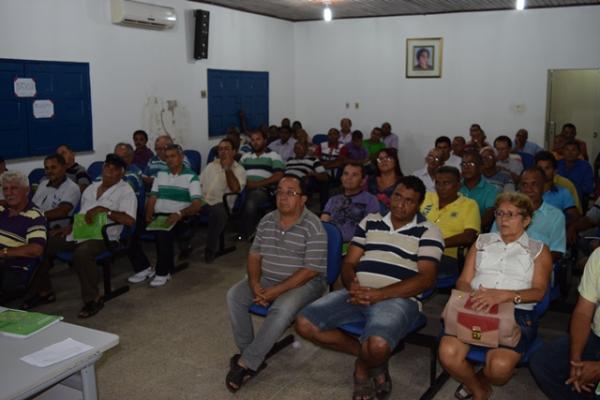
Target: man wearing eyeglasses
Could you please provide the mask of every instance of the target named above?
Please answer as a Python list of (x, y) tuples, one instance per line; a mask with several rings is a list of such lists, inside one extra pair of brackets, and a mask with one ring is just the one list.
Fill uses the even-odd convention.
[[(261, 220), (248, 256), (247, 277), (230, 288), (227, 294), (227, 301), (234, 338), (240, 353), (232, 357), (226, 380), (227, 388), (231, 391), (237, 391), (242, 384), (266, 366), (264, 359), (271, 348), (289, 326), (300, 309), (321, 296), (327, 287), (325, 278), (327, 251), (327, 237), (319, 218), (305, 207), (307, 201), (305, 183), (295, 175), (285, 175), (279, 182), (276, 192), (277, 209), (269, 213)], [(263, 306), (270, 306), (268, 314), (255, 336), (251, 318), (248, 309), (253, 303)]]
[(460, 190), (461, 194), (476, 201), (478, 205), (481, 219), (481, 232), (487, 232), (494, 220), (493, 209), (498, 191), (498, 189), (484, 179), (482, 175), (482, 169), (483, 159), (478, 151), (470, 150), (465, 152), (461, 165), (463, 181)]
[(425, 159), (426, 166), (416, 171), (411, 174), (417, 177), (424, 183), (427, 192), (435, 192), (435, 176), (437, 169), (443, 165), (442, 154), (441, 150), (435, 149), (431, 149)]
[[(209, 164), (206, 167), (200, 176), (200, 185), (204, 200), (206, 204), (206, 210), (208, 214), (208, 226), (209, 228), (205, 252), (205, 263), (212, 263), (218, 250), (220, 238), (227, 224), (227, 213), (225, 204), (223, 202), (223, 195), (226, 193), (240, 193), (246, 185), (246, 171), (239, 163), (235, 161), (235, 155), (236, 151), (234, 143), (231, 139), (225, 138), (220, 141), (217, 147), (218, 151), (218, 157)], [(234, 198), (229, 199), (233, 202)]]

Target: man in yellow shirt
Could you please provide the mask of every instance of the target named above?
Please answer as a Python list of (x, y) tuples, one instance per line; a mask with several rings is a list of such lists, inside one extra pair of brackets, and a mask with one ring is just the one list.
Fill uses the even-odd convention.
[(429, 221), (437, 225), (441, 231), (445, 244), (445, 249), (438, 272), (438, 279), (457, 275), (459, 271), (458, 258), (458, 247), (468, 248), (475, 241), (480, 230), (481, 223), (479, 209), (477, 203), (473, 200), (459, 194), (459, 190), (461, 186), (460, 174), (457, 168), (449, 166), (443, 166), (436, 171), (435, 178), (436, 192), (427, 192), (420, 211)]

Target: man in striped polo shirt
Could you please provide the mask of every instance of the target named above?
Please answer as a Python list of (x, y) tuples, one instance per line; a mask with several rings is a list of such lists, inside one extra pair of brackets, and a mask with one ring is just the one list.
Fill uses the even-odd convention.
[(286, 162), (285, 170), (285, 174), (290, 174), (295, 175), (304, 180), (307, 186), (308, 195), (309, 201), (315, 191), (319, 191), (321, 210), (325, 207), (329, 198), (328, 174), (317, 158), (313, 157), (307, 156), (308, 150), (308, 145), (304, 142), (296, 142), (294, 149), (295, 156)]
[[(414, 297), (435, 285), (437, 268), (444, 246), (440, 231), (418, 212), (425, 195), (425, 187), (421, 180), (413, 176), (401, 178), (392, 196), (390, 210), (386, 215), (370, 214), (359, 224), (342, 266), (342, 279), (345, 289), (332, 292), (302, 310), (297, 319), (296, 328), (302, 336), (320, 345), (357, 356), (354, 374), (354, 398), (374, 398), (389, 395), (392, 386), (387, 366), (388, 359), (401, 339), (408, 334), (419, 315), (420, 304)], [(364, 332), (358, 341), (338, 330), (337, 326), (366, 319)]]
[(315, 154), (320, 160), (323, 166), (328, 172), (331, 179), (335, 179), (339, 168), (343, 165), (339, 155), (340, 151), (344, 144), (339, 141), (340, 133), (336, 128), (331, 128), (328, 132), (328, 140), (320, 144), (317, 148)]
[(148, 278), (155, 277), (149, 284), (153, 287), (161, 287), (169, 280), (174, 269), (174, 243), (176, 236), (179, 240), (179, 246), (181, 250), (180, 259), (188, 256), (191, 251), (190, 241), (191, 237), (191, 230), (185, 218), (197, 214), (202, 207), (200, 186), (198, 176), (188, 167), (184, 166), (184, 155), (181, 146), (170, 143), (165, 150), (165, 157), (169, 171), (159, 171), (154, 179), (151, 191), (147, 200), (146, 209), (146, 221), (149, 225), (158, 214), (168, 215), (167, 223), (174, 226), (169, 230), (155, 230), (157, 259), (155, 272), (150, 267), (132, 276), (130, 282), (136, 281), (141, 282)]
[[(326, 288), (326, 279), (327, 237), (319, 218), (305, 207), (307, 201), (304, 183), (294, 175), (286, 175), (280, 181), (276, 192), (277, 210), (270, 212), (261, 221), (248, 256), (247, 277), (232, 287), (227, 294), (227, 300), (234, 338), (240, 352), (232, 357), (226, 383), (229, 390), (237, 391), (243, 383), (265, 366), (264, 360), (268, 352), (294, 319), (299, 310), (322, 295)], [(251, 317), (248, 310), (253, 303), (270, 307), (269, 312), (256, 336), (254, 334)]]
[(19, 171), (8, 171), (3, 173), (1, 180), (1, 185), (5, 202), (0, 207), (0, 304), (17, 294), (20, 288), (27, 284), (31, 273), (23, 268), (34, 263), (35, 259), (42, 255), (46, 244), (46, 220), (41, 210), (28, 200), (29, 184), (27, 177)]
[[(168, 135), (161, 135), (155, 139), (155, 145), (154, 149), (156, 154), (149, 161), (143, 174), (143, 181), (147, 188), (150, 188), (155, 178), (159, 171), (168, 171), (169, 169), (166, 160), (166, 148), (174, 143), (172, 138)], [(191, 165), (185, 154), (183, 163), (185, 167), (191, 168)]]
[(250, 138), (253, 151), (249, 153), (244, 153), (239, 163), (246, 169), (247, 177), (247, 182), (244, 203), (242, 207), (241, 240), (248, 240), (254, 232), (257, 223), (259, 207), (271, 198), (269, 192), (279, 181), (283, 175), (284, 164), (280, 156), (275, 152), (268, 149), (266, 145), (266, 135), (260, 131), (255, 131), (250, 133)]

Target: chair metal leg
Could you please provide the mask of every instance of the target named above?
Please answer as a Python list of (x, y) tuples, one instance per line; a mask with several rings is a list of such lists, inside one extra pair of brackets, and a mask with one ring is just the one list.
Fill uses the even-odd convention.
[(220, 236), (219, 250), (215, 253), (215, 258), (219, 257), (226, 254), (233, 252), (236, 250), (236, 246), (225, 247), (225, 234), (223, 231)]
[(282, 339), (275, 343), (273, 347), (271, 349), (267, 354), (264, 360), (268, 359), (294, 342), (294, 336), (293, 334), (289, 334)]
[(420, 398), (420, 400), (428, 400), (433, 399), (449, 378), (449, 375), (444, 370), (437, 376), (437, 364), (438, 342), (438, 338), (434, 336), (424, 334), (416, 332), (408, 336), (405, 340), (408, 343), (429, 348), (430, 352), (430, 373), (429, 375), (430, 385), (424, 394)]
[(129, 292), (129, 286), (127, 285), (122, 286), (114, 290), (112, 289), (111, 274), (111, 267), (112, 265), (110, 261), (101, 264), (103, 272), (104, 290), (103, 301), (105, 302), (119, 296), (124, 293)]

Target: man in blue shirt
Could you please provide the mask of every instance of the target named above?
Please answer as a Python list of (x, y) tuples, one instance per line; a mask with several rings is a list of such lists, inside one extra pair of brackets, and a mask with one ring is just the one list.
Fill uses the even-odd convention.
[(557, 165), (558, 174), (570, 180), (576, 187), (584, 209), (589, 195), (593, 192), (594, 186), (594, 175), (591, 165), (587, 161), (579, 159), (580, 154), (581, 152), (579, 143), (575, 141), (569, 141), (564, 145), (563, 152), (564, 159), (560, 160)]
[(487, 232), (494, 219), (493, 208), (498, 192), (497, 188), (482, 178), (482, 158), (478, 151), (469, 150), (464, 153), (461, 167), (463, 179), (460, 191), (463, 195), (476, 201), (479, 207), (481, 219), (481, 232)]
[(569, 191), (565, 188), (554, 183), (557, 162), (553, 154), (548, 151), (541, 151), (536, 154), (535, 159), (535, 164), (545, 172), (546, 178), (544, 185), (544, 189), (543, 200), (549, 204), (554, 206), (564, 212), (567, 222), (567, 226), (579, 218), (580, 214), (576, 206), (575, 200)]
[(513, 151), (526, 153), (535, 156), (539, 152), (544, 149), (537, 144), (528, 140), (528, 131), (525, 129), (519, 129), (516, 134), (513, 149)]

